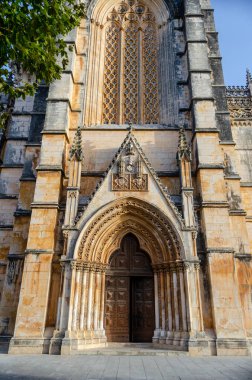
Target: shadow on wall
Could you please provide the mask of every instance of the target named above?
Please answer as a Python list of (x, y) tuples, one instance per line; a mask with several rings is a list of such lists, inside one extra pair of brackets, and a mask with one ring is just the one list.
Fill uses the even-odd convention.
[[(153, 131), (145, 132), (147, 131), (136, 130), (133, 133), (151, 164), (156, 171), (175, 171), (178, 169), (176, 156), (178, 143), (178, 131), (169, 131), (168, 135), (166, 131)], [(92, 137), (88, 134), (82, 134), (84, 158), (82, 171), (105, 171), (108, 167), (124, 140), (127, 134), (127, 131), (118, 131), (114, 132), (103, 129), (105, 131), (93, 132)], [(109, 147), (106, 149), (102, 148), (105, 146)]]

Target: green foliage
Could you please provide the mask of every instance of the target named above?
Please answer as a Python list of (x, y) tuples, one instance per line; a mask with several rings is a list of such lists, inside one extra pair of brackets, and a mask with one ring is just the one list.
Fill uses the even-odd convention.
[[(42, 80), (49, 84), (54, 80), (60, 78), (62, 71), (66, 66), (68, 62), (68, 52), (69, 48), (64, 40), (64, 36), (66, 35), (80, 23), (81, 18), (85, 16), (85, 6), (82, 4), (77, 4), (77, 0), (21, 0), (1, 0), (0, 13), (0, 92), (9, 96), (13, 99), (29, 95), (33, 95), (37, 88), (37, 84)], [(32, 80), (25, 80), (21, 77), (22, 72), (28, 73)]]

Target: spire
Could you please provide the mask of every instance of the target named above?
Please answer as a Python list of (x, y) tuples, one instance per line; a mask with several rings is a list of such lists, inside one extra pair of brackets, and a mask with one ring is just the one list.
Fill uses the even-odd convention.
[(252, 82), (252, 76), (250, 71), (247, 67), (246, 74), (246, 86), (249, 87), (249, 86)]
[(191, 161), (191, 149), (187, 142), (186, 138), (185, 133), (184, 127), (181, 127), (179, 133), (178, 151), (178, 159), (180, 160), (184, 158), (189, 161)]
[(74, 160), (74, 159), (78, 161), (82, 161), (83, 157), (82, 150), (82, 144), (81, 131), (81, 127), (79, 126), (75, 134), (72, 146), (71, 146), (69, 154), (70, 160)]

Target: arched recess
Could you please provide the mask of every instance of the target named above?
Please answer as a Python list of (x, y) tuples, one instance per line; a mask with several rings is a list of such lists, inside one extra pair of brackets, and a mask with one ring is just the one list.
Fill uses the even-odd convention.
[(121, 125), (131, 122), (137, 125), (150, 124), (154, 125), (161, 124), (166, 125), (175, 123), (178, 117), (177, 101), (169, 101), (178, 97), (175, 74), (175, 55), (173, 49), (173, 26), (170, 18), (175, 9), (172, 3), (168, 5), (164, 0), (98, 0), (92, 1), (88, 9), (88, 16), (91, 21), (90, 26), (90, 34), (87, 75), (87, 86), (85, 100), (84, 122), (85, 126), (114, 124)]
[(125, 197), (117, 200), (106, 205), (102, 208), (92, 217), (86, 222), (77, 240), (73, 257), (77, 260), (107, 264), (110, 256), (112, 252), (119, 248), (121, 240), (124, 235), (126, 230), (136, 234), (142, 248), (146, 249), (150, 244), (152, 248), (151, 257), (153, 265), (158, 265), (174, 261), (185, 260), (185, 254), (184, 245), (181, 236), (181, 232), (176, 230), (175, 226), (162, 211), (155, 206), (138, 198), (132, 197)]
[[(73, 260), (71, 264), (71, 289), (68, 316), (68, 330), (70, 336), (80, 339), (82, 344), (106, 342), (106, 331), (104, 327), (105, 297), (105, 290), (106, 276), (110, 268), (110, 259), (113, 253), (120, 249), (121, 243), (126, 234), (132, 234), (138, 239), (140, 249), (149, 255), (154, 274), (155, 304), (155, 331), (153, 331), (153, 341), (162, 343), (184, 345), (188, 335), (189, 318), (188, 297), (188, 288), (183, 244), (179, 233), (161, 210), (146, 202), (133, 197), (129, 197), (112, 202), (95, 213), (85, 225), (76, 244)], [(69, 271), (66, 275), (65, 284), (69, 284)]]

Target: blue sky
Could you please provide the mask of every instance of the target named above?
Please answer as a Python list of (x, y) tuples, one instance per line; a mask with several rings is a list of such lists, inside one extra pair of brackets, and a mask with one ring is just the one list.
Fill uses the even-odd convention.
[(215, 9), (215, 18), (216, 28), (219, 33), (219, 38), (221, 53), (223, 60), (224, 76), (226, 85), (245, 85), (246, 68), (248, 68), (252, 71), (252, 0), (211, 0), (213, 8)]

